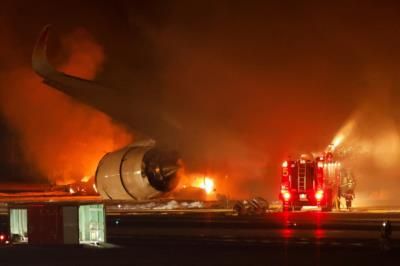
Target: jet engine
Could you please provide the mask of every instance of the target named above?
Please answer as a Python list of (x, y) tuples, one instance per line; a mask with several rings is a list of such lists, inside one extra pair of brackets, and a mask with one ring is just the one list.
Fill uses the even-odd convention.
[(137, 143), (113, 152), (107, 153), (101, 160), (96, 171), (95, 182), (98, 193), (105, 199), (122, 200), (144, 200), (158, 197), (173, 190), (177, 185), (179, 181), (178, 171), (180, 167), (179, 162), (178, 152), (164, 151), (156, 147), (154, 142), (151, 141), (146, 143)]

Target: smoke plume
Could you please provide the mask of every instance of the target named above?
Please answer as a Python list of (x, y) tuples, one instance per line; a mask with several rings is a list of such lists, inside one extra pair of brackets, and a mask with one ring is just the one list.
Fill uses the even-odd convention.
[[(394, 102), (384, 100), (378, 103), (382, 88), (386, 91), (395, 91), (386, 83), (397, 82), (398, 67), (393, 63), (398, 61), (399, 53), (392, 48), (400, 43), (392, 25), (397, 23), (396, 9), (364, 5), (360, 16), (360, 7), (350, 6), (345, 8), (332, 5), (305, 4), (296, 6), (276, 3), (239, 4), (202, 2), (188, 5), (177, 3), (169, 5), (162, 23), (153, 24), (135, 20), (134, 9), (131, 18), (137, 24), (146, 26), (164, 65), (160, 75), (166, 90), (166, 101), (173, 107), (171, 112), (178, 119), (186, 130), (191, 147), (187, 170), (208, 174), (218, 174), (236, 196), (260, 195), (276, 200), (279, 189), (281, 162), (291, 155), (295, 158), (298, 154), (324, 150), (349, 116), (351, 121), (343, 127), (351, 133), (346, 141), (354, 141), (363, 150), (368, 150), (368, 155), (360, 155), (360, 167), (354, 166), (358, 180), (357, 193), (389, 193), (389, 187), (396, 179), (397, 147), (398, 143), (397, 122), (393, 116), (393, 110), (382, 111), (382, 106), (392, 106)], [(375, 73), (385, 73), (385, 78), (378, 79)], [(367, 107), (359, 106), (368, 101)], [(353, 12), (358, 14), (356, 22)]]
[[(128, 107), (144, 111), (138, 119), (163, 133), (159, 122), (148, 123), (147, 110), (162, 109), (162, 114), (184, 131), (182, 138), (187, 145), (183, 151), (186, 172), (217, 177), (216, 190), (238, 197), (259, 195), (275, 201), (279, 192), (281, 162), (291, 155), (325, 150), (336, 134), (343, 134), (340, 150), (357, 149), (358, 158), (352, 167), (357, 179), (356, 203), (362, 198), (392, 198), (397, 182), (396, 171), (399, 119), (399, 85), (400, 38), (398, 32), (400, 6), (394, 1), (367, 2), (363, 4), (309, 1), (296, 4), (286, 1), (255, 1), (250, 3), (241, 1), (117, 1), (100, 3), (93, 9), (93, 3), (74, 0), (64, 1), (45, 1), (31, 3), (16, 0), (2, 6), (1, 12), (10, 19), (11, 23), (0, 23), (0, 57), (2, 108), (13, 128), (30, 130), (18, 130), (27, 161), (32, 163), (42, 156), (56, 166), (51, 169), (69, 169), (60, 162), (64, 146), (75, 147), (76, 154), (63, 157), (90, 156), (90, 148), (82, 152), (77, 147), (92, 144), (95, 139), (104, 144), (93, 150), (97, 157), (113, 146), (112, 135), (122, 132), (106, 117), (41, 84), (39, 79), (31, 73), (28, 62), (35, 36), (42, 26), (50, 22), (62, 33), (82, 25), (104, 46), (107, 56), (102, 72), (96, 79), (115, 88), (124, 99), (133, 99)], [(102, 53), (92, 47), (86, 49), (91, 51), (80, 56), (87, 63), (73, 63), (65, 53), (56, 62), (75, 66), (67, 70), (73, 74), (82, 74), (76, 64), (85, 65), (91, 77), (102, 66)], [(53, 130), (37, 134), (36, 145), (27, 145), (27, 132), (40, 131), (50, 126)], [(72, 55), (85, 50), (82, 38), (80, 42), (72, 42)], [(124, 110), (119, 102), (107, 102), (111, 110)], [(18, 36), (14, 43), (7, 43), (8, 37), (10, 32)], [(75, 132), (62, 133), (70, 123)], [(54, 110), (65, 110), (62, 119)], [(64, 99), (60, 101), (49, 101), (48, 97)], [(56, 143), (52, 142), (55, 134), (60, 136)], [(30, 18), (30, 24), (23, 21), (21, 17)], [(48, 116), (56, 116), (50, 121), (43, 121)], [(91, 131), (90, 138), (81, 135)], [(64, 13), (60, 14), (60, 2)], [(104, 123), (101, 129), (96, 125)], [(27, 109), (24, 115), (18, 114)], [(85, 118), (78, 119), (83, 113)]]
[(336, 152), (343, 163), (343, 166), (351, 172), (356, 179), (357, 184), (355, 205), (361, 206), (380, 205), (384, 205), (388, 206), (400, 203), (398, 196), (398, 188), (400, 184), (398, 171), (399, 167), (400, 149), (400, 134), (398, 125), (393, 112), (390, 107), (390, 101), (386, 100), (379, 102), (370, 100), (363, 104), (350, 116), (348, 120), (338, 132), (332, 142), (336, 147)]

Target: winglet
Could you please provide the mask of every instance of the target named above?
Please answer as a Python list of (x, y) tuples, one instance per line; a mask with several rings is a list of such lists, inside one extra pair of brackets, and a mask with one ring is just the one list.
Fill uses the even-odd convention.
[(45, 77), (54, 71), (53, 67), (49, 64), (47, 57), (47, 43), (49, 32), (51, 25), (46, 25), (42, 30), (37, 41), (32, 54), (32, 66), (35, 72), (40, 75), (40, 76)]

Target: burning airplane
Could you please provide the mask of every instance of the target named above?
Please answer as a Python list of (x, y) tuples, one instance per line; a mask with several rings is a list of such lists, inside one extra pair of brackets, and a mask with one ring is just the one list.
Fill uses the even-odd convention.
[[(116, 94), (115, 91), (99, 85), (92, 81), (72, 76), (56, 70), (49, 62), (47, 58), (47, 45), (49, 26), (46, 26), (41, 33), (32, 54), (32, 67), (37, 74), (42, 77), (44, 83), (84, 103), (91, 105), (117, 119), (142, 130), (151, 136), (145, 138), (119, 150), (108, 153), (99, 162), (95, 176), (95, 186), (97, 191), (104, 199), (125, 200), (144, 200), (159, 197), (175, 189), (179, 181), (178, 171), (180, 167), (180, 158), (178, 153), (164, 147), (169, 146), (162, 135), (172, 136), (168, 133), (158, 130), (154, 131), (148, 121), (153, 121), (162, 124), (161, 128), (174, 128), (169, 125), (165, 126), (168, 122), (157, 115), (153, 108), (141, 108), (144, 106), (137, 106), (133, 110), (125, 107), (132, 106), (131, 100)], [(97, 101), (95, 96), (100, 94), (108, 101), (120, 103), (121, 108), (109, 107), (102, 102)], [(158, 147), (153, 139), (161, 140), (162, 148)], [(137, 110), (146, 110), (146, 114), (140, 114)], [(138, 118), (147, 117), (146, 122)]]

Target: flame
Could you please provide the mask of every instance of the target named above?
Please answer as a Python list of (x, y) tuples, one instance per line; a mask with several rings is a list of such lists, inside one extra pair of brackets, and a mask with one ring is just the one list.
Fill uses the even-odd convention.
[[(46, 86), (38, 76), (29, 68), (23, 65), (18, 65), (0, 74), (0, 114), (5, 117), (10, 127), (14, 129), (19, 138), (18, 143), (21, 147), (23, 157), (21, 161), (29, 163), (35, 175), (38, 173), (59, 185), (72, 183), (93, 175), (100, 159), (106, 152), (117, 149), (132, 142), (133, 136), (125, 127), (116, 123), (107, 115), (81, 103), (53, 88)], [(66, 56), (66, 61), (57, 66), (64, 72), (88, 79), (94, 79), (102, 67), (105, 57), (103, 49), (89, 33), (82, 28), (62, 37), (62, 51)], [(14, 58), (10, 56), (9, 61), (14, 63)]]
[(196, 178), (192, 184), (193, 188), (194, 187), (202, 188), (207, 194), (211, 194), (215, 189), (215, 184), (213, 179), (207, 176), (203, 177), (200, 177)]
[(84, 176), (81, 180), (81, 182), (86, 183), (90, 180), (91, 177), (89, 176)]

